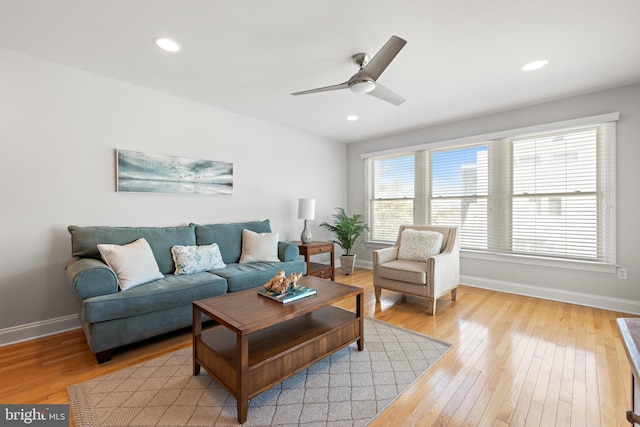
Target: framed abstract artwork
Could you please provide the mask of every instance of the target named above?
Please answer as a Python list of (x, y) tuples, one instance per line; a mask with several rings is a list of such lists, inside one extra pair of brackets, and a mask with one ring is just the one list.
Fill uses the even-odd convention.
[(116, 154), (117, 175), (116, 191), (121, 192), (183, 193), (217, 195), (229, 195), (233, 193), (233, 163), (220, 161), (206, 160), (200, 160), (178, 157), (137, 152), (117, 149)]

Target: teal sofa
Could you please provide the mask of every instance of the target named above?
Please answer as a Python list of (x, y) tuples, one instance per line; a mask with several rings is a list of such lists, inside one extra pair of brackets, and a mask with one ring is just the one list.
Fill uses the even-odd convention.
[[(278, 242), (278, 257), (280, 261), (239, 263), (242, 251), (242, 230), (246, 229), (258, 233), (271, 233), (270, 220), (236, 223), (180, 226), (174, 227), (113, 227), (97, 226), (87, 227), (69, 226), (72, 246), (72, 258), (65, 268), (74, 293), (81, 301), (80, 320), (89, 346), (100, 364), (111, 359), (115, 348), (192, 325), (192, 305), (194, 301), (263, 285), (280, 270), (284, 270), (286, 274), (302, 272), (306, 275), (306, 263), (298, 259), (299, 251), (296, 245), (285, 242)], [(126, 245), (143, 237), (148, 242), (163, 278), (121, 291), (114, 271), (103, 261), (97, 248), (98, 244)], [(171, 247), (175, 245), (190, 246), (210, 245), (216, 243), (226, 267), (192, 274), (176, 275)]]

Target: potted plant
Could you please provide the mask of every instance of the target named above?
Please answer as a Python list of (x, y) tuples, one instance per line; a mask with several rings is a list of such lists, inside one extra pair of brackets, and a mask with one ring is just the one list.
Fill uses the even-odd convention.
[(356, 255), (351, 252), (356, 241), (368, 228), (364, 221), (364, 217), (359, 214), (348, 216), (344, 208), (337, 207), (337, 211), (333, 216), (333, 225), (326, 222), (321, 223), (320, 226), (325, 228), (336, 236), (333, 242), (338, 244), (343, 250), (343, 255), (341, 255), (341, 266), (343, 274), (348, 275), (353, 273)]

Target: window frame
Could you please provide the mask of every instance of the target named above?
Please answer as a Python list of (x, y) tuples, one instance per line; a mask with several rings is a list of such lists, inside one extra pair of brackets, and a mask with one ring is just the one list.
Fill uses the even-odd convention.
[[(362, 154), (361, 158), (365, 160), (382, 156), (416, 153), (416, 164), (420, 153), (426, 153), (427, 164), (429, 157), (428, 151), (448, 149), (466, 145), (476, 145), (489, 142), (489, 150), (494, 152), (489, 156), (489, 199), (498, 194), (508, 199), (512, 189), (495, 188), (511, 184), (511, 176), (507, 180), (499, 179), (501, 173), (511, 173), (509, 165), (508, 170), (496, 169), (491, 163), (498, 159), (503, 162), (511, 159), (510, 140), (534, 134), (547, 133), (581, 127), (603, 125), (608, 126), (606, 144), (598, 144), (598, 156), (603, 156), (603, 169), (607, 175), (607, 182), (601, 180), (602, 176), (598, 176), (598, 193), (604, 190), (608, 200), (598, 200), (598, 215), (602, 217), (602, 225), (607, 228), (603, 236), (610, 258), (600, 261), (504, 252), (504, 244), (510, 245), (510, 236), (504, 236), (505, 241), (489, 242), (486, 250), (461, 249), (461, 256), (464, 258), (505, 262), (612, 273), (616, 268), (615, 241), (615, 123), (619, 118), (619, 112), (599, 115), (515, 129), (511, 129), (492, 133), (389, 150)], [(430, 174), (429, 169), (415, 166), (416, 176), (414, 202), (414, 223), (426, 223), (429, 207), (422, 208), (418, 206), (428, 206), (428, 189), (423, 192), (418, 183), (418, 172), (428, 175), (421, 180), (427, 188), (430, 184), (427, 178)], [(507, 221), (508, 225), (505, 229), (510, 233), (512, 228), (510, 200), (493, 201), (493, 207), (498, 203), (509, 207), (506, 213), (487, 215), (487, 230)], [(365, 246), (369, 248), (385, 247), (394, 242), (369, 240), (368, 233), (365, 238)], [(368, 193), (365, 196), (365, 203), (369, 204)], [(599, 188), (603, 181), (608, 188)], [(364, 211), (369, 212), (369, 206)]]

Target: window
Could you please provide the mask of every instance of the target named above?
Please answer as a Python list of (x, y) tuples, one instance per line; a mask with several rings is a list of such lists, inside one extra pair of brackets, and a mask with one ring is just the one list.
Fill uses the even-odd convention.
[(509, 255), (529, 256), (610, 264), (615, 264), (615, 121), (611, 121), (553, 129), (550, 124), (544, 131), (524, 132), (530, 129), (500, 133), (491, 138), (475, 137), (473, 143), (440, 143), (437, 148), (420, 147), (408, 153), (395, 153), (384, 156), (365, 156), (368, 188), (365, 214), (370, 227), (368, 241), (395, 242), (399, 225), (408, 223), (421, 224), (454, 225), (459, 227), (461, 249)]
[(459, 227), (460, 238), (466, 248), (487, 249), (487, 239), (486, 226), (487, 222), (488, 178), (488, 144), (483, 144), (478, 146), (462, 147), (430, 152), (431, 167), (429, 201), (429, 223), (439, 225), (454, 225)]

